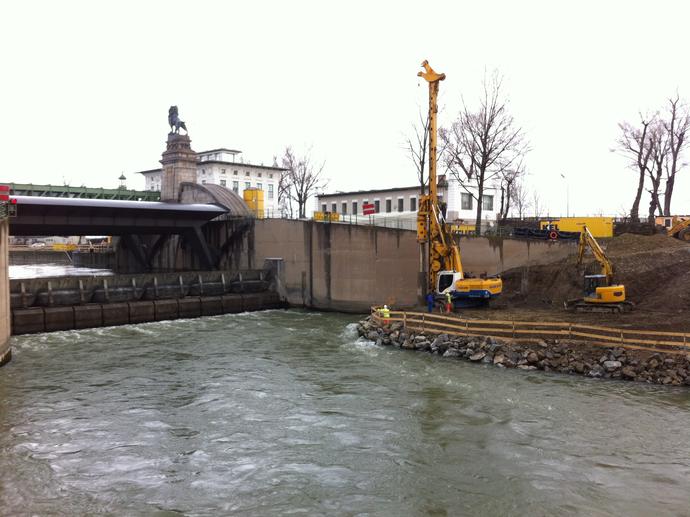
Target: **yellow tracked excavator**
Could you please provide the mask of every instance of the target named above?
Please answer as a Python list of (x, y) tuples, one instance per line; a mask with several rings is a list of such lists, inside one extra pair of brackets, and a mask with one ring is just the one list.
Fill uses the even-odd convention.
[(686, 242), (690, 242), (690, 219), (683, 220), (679, 220), (681, 219), (675, 221), (673, 225), (667, 230), (667, 235), (678, 239)]
[(565, 301), (565, 308), (579, 312), (630, 312), (635, 305), (626, 299), (625, 285), (613, 283), (613, 265), (587, 227), (583, 225), (580, 235), (578, 251), (578, 266), (582, 265), (586, 249), (590, 248), (594, 257), (601, 266), (601, 274), (584, 275), (584, 298)]
[(460, 250), (453, 238), (449, 224), (445, 221), (439, 205), (437, 191), (436, 156), (437, 126), (437, 100), (439, 88), (439, 82), (445, 79), (445, 74), (436, 73), (426, 60), (422, 64), (424, 71), (419, 71), (418, 76), (424, 78), (429, 84), (429, 183), (427, 195), (420, 196), (417, 218), (417, 239), (420, 244), (428, 243), (428, 263), (427, 292), (432, 292), (440, 299), (445, 300), (446, 293), (450, 294), (454, 307), (486, 305), (489, 300), (502, 292), (502, 281), (500, 277), (470, 278), (463, 271)]

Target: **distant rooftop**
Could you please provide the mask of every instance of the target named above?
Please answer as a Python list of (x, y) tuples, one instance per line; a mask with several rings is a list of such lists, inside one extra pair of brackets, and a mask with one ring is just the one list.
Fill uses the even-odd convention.
[(220, 152), (225, 152), (231, 154), (239, 154), (243, 151), (224, 148), (216, 148), (218, 149), (213, 149), (205, 151), (202, 151), (196, 154), (204, 154)]

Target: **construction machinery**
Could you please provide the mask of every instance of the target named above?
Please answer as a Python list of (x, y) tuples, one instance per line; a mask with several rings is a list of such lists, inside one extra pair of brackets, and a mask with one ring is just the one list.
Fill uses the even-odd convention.
[(613, 284), (613, 265), (585, 224), (581, 229), (578, 252), (578, 266), (582, 265), (586, 249), (590, 248), (594, 257), (601, 267), (601, 274), (584, 275), (584, 298), (566, 301), (565, 308), (579, 312), (630, 312), (635, 305), (626, 300), (625, 285)]
[(681, 240), (686, 242), (690, 242), (690, 218), (686, 219), (674, 218), (674, 222), (672, 226), (667, 229), (667, 235)]
[(437, 193), (437, 176), (436, 172), (437, 154), (437, 100), (439, 88), (439, 82), (445, 79), (445, 74), (435, 72), (426, 60), (422, 64), (424, 71), (419, 71), (418, 76), (424, 78), (429, 84), (429, 167), (428, 194), (421, 195), (417, 215), (417, 241), (423, 245), (428, 243), (427, 264), (427, 292), (432, 292), (440, 298), (450, 294), (454, 307), (484, 305), (492, 298), (502, 293), (502, 280), (498, 277), (471, 278), (463, 272), (460, 250), (453, 238), (450, 224), (446, 223), (442, 214)]

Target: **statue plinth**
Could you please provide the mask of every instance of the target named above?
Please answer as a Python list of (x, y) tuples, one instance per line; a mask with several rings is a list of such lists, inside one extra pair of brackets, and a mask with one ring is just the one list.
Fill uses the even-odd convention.
[(168, 202), (179, 202), (180, 184), (184, 182), (191, 182), (195, 183), (197, 178), (196, 167), (197, 155), (191, 148), (191, 141), (189, 136), (171, 132), (168, 135), (166, 151), (162, 152), (162, 158), (160, 161), (163, 167), (162, 173), (161, 194), (161, 201)]

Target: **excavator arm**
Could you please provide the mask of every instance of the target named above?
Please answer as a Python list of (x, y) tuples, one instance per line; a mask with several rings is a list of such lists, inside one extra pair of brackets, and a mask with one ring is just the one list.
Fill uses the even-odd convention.
[(611, 263), (600, 246), (587, 227), (583, 226), (580, 236), (578, 251), (578, 265), (582, 264), (586, 248), (588, 247), (592, 250), (593, 255), (600, 265), (602, 269), (602, 274), (605, 275), (608, 281), (612, 283), (613, 277), (613, 267)]

